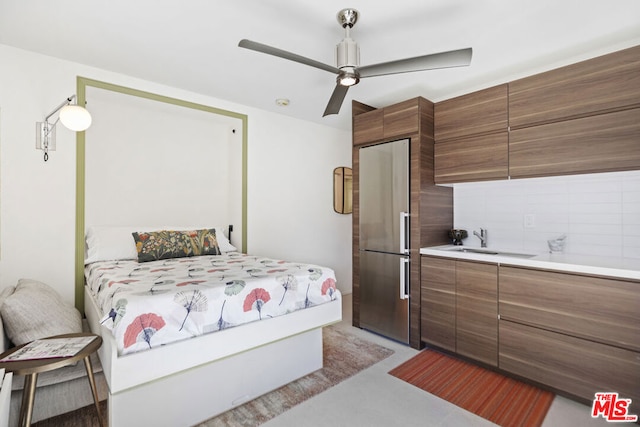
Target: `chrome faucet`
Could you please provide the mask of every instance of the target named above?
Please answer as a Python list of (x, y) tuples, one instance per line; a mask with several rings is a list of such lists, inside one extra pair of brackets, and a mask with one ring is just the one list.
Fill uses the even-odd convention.
[(487, 246), (487, 230), (483, 228), (480, 228), (480, 232), (479, 234), (476, 230), (472, 233), (479, 238), (481, 242), (481, 246), (482, 248), (486, 248)]

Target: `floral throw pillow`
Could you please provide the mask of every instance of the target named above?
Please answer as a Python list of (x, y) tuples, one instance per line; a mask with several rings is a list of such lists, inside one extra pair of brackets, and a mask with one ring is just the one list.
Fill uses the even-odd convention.
[(136, 246), (138, 257), (138, 262), (144, 262), (163, 259), (186, 257), (204, 255), (220, 255), (221, 253), (217, 242), (215, 229), (208, 229), (181, 231), (165, 230), (149, 232), (134, 232), (132, 233)]

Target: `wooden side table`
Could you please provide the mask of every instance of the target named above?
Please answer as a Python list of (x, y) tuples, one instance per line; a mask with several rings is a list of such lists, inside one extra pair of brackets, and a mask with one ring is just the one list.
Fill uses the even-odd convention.
[[(73, 333), (49, 337), (44, 339), (51, 339), (83, 337), (91, 336), (95, 338), (81, 350), (73, 356), (66, 357), (0, 362), (0, 367), (17, 375), (25, 375), (25, 380), (20, 415), (20, 426), (25, 427), (30, 425), (33, 411), (33, 405), (35, 394), (37, 378), (39, 373), (50, 371), (74, 364), (83, 359), (86, 368), (87, 374), (94, 400), (95, 405), (101, 425), (105, 425), (101, 414), (98, 395), (91, 362), (90, 355), (99, 349), (102, 344), (102, 338), (98, 335), (87, 333)], [(25, 344), (8, 350), (0, 355), (0, 359), (4, 358), (24, 347)]]

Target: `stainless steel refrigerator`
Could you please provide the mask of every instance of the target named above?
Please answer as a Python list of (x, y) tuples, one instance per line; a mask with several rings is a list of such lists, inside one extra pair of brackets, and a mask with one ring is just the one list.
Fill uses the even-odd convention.
[(409, 217), (409, 140), (405, 139), (361, 148), (359, 152), (359, 225), (360, 240), (359, 245), (359, 258), (360, 326), (369, 330), (403, 343), (409, 342)]

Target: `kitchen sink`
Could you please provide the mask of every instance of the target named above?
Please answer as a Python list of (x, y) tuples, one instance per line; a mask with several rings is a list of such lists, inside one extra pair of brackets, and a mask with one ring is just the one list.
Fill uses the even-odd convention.
[(525, 258), (531, 258), (537, 256), (533, 254), (522, 253), (499, 251), (482, 248), (453, 247), (451, 248), (443, 249), (450, 252), (474, 253), (476, 254), (493, 255), (510, 257)]

